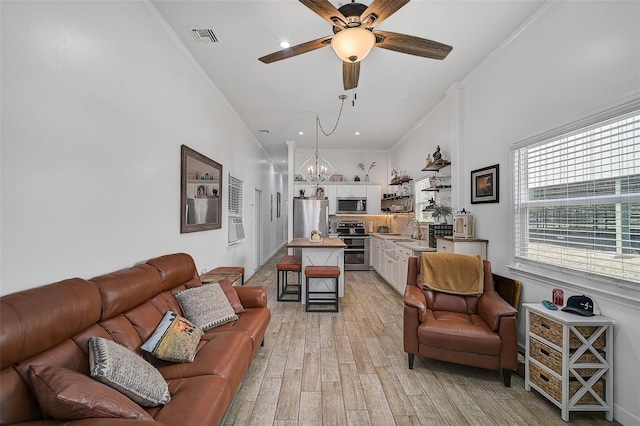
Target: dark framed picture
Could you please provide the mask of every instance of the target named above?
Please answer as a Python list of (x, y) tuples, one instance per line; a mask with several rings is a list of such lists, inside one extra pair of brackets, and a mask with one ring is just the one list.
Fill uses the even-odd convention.
[(277, 197), (276, 206), (277, 213), (276, 217), (279, 218), (281, 217), (281, 193), (279, 192), (277, 192)]
[(495, 203), (499, 202), (499, 164), (475, 170), (471, 172), (471, 204), (486, 203)]
[(316, 199), (320, 200), (324, 200), (325, 199), (325, 195), (324, 188), (320, 187), (318, 187), (316, 191)]

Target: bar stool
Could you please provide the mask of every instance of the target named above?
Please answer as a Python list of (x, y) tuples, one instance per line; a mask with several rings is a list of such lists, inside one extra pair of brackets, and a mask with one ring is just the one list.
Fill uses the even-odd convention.
[(241, 274), (241, 284), (243, 287), (245, 283), (244, 280), (244, 267), (239, 266), (235, 267), (230, 267), (226, 266), (228, 267), (219, 267), (212, 269), (214, 270), (209, 271), (209, 273), (230, 274)]
[[(305, 299), (306, 303), (305, 308), (306, 312), (339, 312), (338, 281), (340, 274), (340, 268), (337, 266), (308, 266), (305, 268), (306, 284), (306, 297)], [(313, 291), (309, 291), (310, 279), (314, 278), (320, 278), (324, 279), (331, 278), (335, 278), (335, 287), (333, 290)], [(310, 304), (319, 305), (334, 305), (336, 310), (320, 309), (310, 309)], [(320, 297), (309, 297), (312, 295), (318, 296)]]
[[(301, 256), (286, 255), (277, 264), (277, 301), (301, 301), (301, 282), (302, 260)], [(293, 284), (289, 284), (288, 273), (293, 272), (297, 273), (297, 283)], [(290, 298), (285, 298), (285, 295), (295, 295), (296, 299)]]

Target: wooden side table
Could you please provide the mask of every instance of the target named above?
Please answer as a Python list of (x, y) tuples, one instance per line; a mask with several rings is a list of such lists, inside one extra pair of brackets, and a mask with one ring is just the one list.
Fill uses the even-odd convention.
[(242, 278), (242, 274), (238, 273), (222, 273), (210, 271), (199, 276), (201, 283), (207, 283), (216, 282), (223, 279), (228, 277), (231, 279), (232, 285), (236, 285), (237, 283), (241, 282)]
[(548, 310), (540, 303), (527, 303), (522, 305), (526, 311), (525, 390), (530, 391), (532, 387), (560, 408), (562, 419), (568, 422), (570, 411), (606, 411), (606, 420), (613, 421), (613, 329), (614, 321), (602, 316), (587, 317), (561, 311)]

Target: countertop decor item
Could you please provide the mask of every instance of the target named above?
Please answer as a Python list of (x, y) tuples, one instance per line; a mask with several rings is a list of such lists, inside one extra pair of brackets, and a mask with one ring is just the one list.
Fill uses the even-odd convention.
[(369, 181), (369, 174), (372, 168), (376, 166), (376, 161), (372, 162), (366, 171), (365, 170), (365, 166), (362, 162), (358, 164), (358, 167), (364, 172), (365, 172), (364, 179), (365, 183)]
[(433, 208), (432, 217), (436, 220), (440, 221), (438, 220), (441, 218), (443, 219), (444, 223), (447, 223), (447, 219), (449, 215), (450, 217), (452, 213), (452, 208), (448, 206), (444, 205), (437, 205)]

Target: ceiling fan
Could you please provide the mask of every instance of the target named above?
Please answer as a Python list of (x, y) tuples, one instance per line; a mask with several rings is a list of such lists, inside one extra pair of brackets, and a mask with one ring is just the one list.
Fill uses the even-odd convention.
[(378, 25), (410, 1), (408, 0), (374, 0), (368, 7), (353, 0), (337, 9), (327, 0), (298, 0), (331, 24), (333, 28), (334, 35), (324, 37), (288, 48), (259, 58), (263, 63), (270, 63), (289, 58), (321, 48), (330, 44), (343, 62), (343, 82), (345, 90), (354, 89), (358, 84), (360, 69), (360, 61), (365, 58), (374, 46), (407, 54), (441, 60), (445, 58), (452, 49), (449, 45), (413, 36), (386, 31), (372, 30)]

